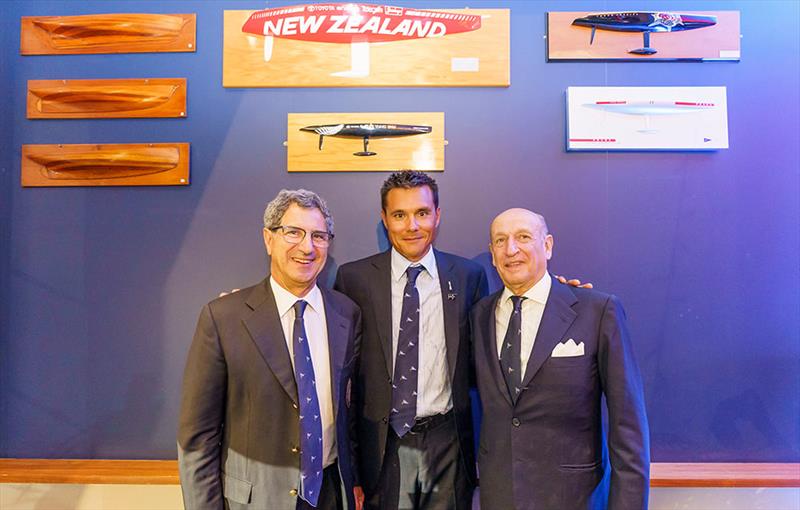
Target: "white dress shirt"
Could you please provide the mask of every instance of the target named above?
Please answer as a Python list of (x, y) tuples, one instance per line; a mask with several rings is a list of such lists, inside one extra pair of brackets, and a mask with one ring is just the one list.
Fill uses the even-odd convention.
[[(543, 277), (523, 295), (526, 299), (522, 300), (522, 333), (520, 350), (521, 364), (521, 380), (524, 380), (528, 363), (550, 291), (552, 283), (549, 273), (545, 272)], [(506, 287), (497, 303), (495, 312), (496, 326), (496, 338), (498, 359), (500, 359), (504, 340), (510, 317), (513, 311), (513, 304), (511, 300), (512, 292)]]
[(309, 344), (316, 383), (316, 388), (322, 421), (323, 457), (323, 467), (327, 467), (337, 459), (335, 428), (332, 397), (331, 374), (326, 317), (321, 291), (316, 285), (304, 298), (298, 298), (280, 285), (270, 276), (270, 283), (275, 300), (291, 362), (294, 367), (293, 348), (293, 334), (295, 315), (293, 306), (298, 300), (303, 299), (308, 303), (303, 315), (305, 329)]
[(452, 407), (452, 394), (448, 373), (442, 296), (435, 256), (432, 247), (418, 263), (412, 263), (392, 248), (391, 253), (392, 338), (392, 362), (394, 367), (397, 349), (404, 291), (407, 282), (406, 269), (412, 265), (421, 265), (426, 269), (417, 276), (416, 285), (420, 299), (420, 329), (418, 346), (419, 364), (417, 387), (417, 417), (422, 418), (448, 412)]

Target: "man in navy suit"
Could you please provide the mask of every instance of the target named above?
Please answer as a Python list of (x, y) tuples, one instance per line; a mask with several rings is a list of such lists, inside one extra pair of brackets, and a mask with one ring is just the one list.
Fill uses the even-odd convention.
[(363, 331), (360, 366), (354, 387), (357, 404), (358, 456), (367, 509), (465, 510), (470, 508), (475, 478), (474, 443), (469, 391), (471, 374), (468, 312), (473, 304), (487, 293), (487, 281), (482, 267), (471, 261), (432, 248), (440, 218), (438, 187), (434, 180), (422, 172), (405, 171), (392, 174), (381, 188), (381, 216), (392, 246), (391, 250), (340, 266), (334, 287), (354, 300), (362, 310)]
[[(482, 510), (628, 509), (642, 510), (647, 508), (649, 486), (649, 436), (641, 382), (622, 307), (614, 296), (583, 288), (571, 288), (553, 281), (546, 268), (554, 243), (543, 217), (525, 209), (510, 209), (497, 216), (491, 224), (490, 247), (493, 261), (505, 288), (477, 303), (471, 314), (476, 373), (483, 411), (478, 459)], [(601, 404), (604, 395), (608, 412), (607, 443), (603, 429)]]

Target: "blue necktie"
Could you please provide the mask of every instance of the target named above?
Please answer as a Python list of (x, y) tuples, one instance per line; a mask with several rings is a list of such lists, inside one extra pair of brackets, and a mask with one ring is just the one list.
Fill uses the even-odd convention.
[(295, 317), (293, 331), (293, 352), (296, 384), (298, 389), (300, 427), (300, 497), (316, 508), (322, 483), (323, 462), (322, 457), (322, 429), (320, 408), (316, 388), (315, 378), (308, 339), (305, 331), (303, 315), (308, 302), (299, 299), (293, 306)]
[(417, 392), (418, 343), (419, 339), (420, 303), (419, 293), (415, 286), (416, 280), (420, 273), (425, 269), (421, 266), (409, 266), (406, 272), (407, 278), (402, 305), (392, 388), (392, 409), (390, 415), (390, 424), (400, 438), (414, 426), (416, 416)]
[(514, 403), (521, 392), (521, 336), (522, 330), (521, 314), (522, 301), (526, 298), (519, 296), (511, 296), (513, 307), (513, 311), (510, 317), (502, 349), (500, 362), (503, 373), (510, 396)]

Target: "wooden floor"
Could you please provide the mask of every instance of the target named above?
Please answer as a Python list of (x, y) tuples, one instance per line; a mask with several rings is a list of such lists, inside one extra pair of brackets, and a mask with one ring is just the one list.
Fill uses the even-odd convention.
[[(76, 459), (0, 459), (0, 483), (39, 483), (179, 485), (177, 462), (172, 460), (98, 460)], [(651, 468), (651, 487), (800, 487), (800, 463), (652, 463)]]

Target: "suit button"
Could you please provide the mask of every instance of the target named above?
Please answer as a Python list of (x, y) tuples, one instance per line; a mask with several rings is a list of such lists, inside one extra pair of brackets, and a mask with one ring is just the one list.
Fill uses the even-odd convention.
[(291, 449), (291, 452), (294, 453), (299, 453), (300, 451), (298, 447), (297, 446), (293, 446)]
[(521, 423), (519, 419), (515, 417), (513, 418), (512, 419), (512, 425), (515, 427), (519, 427)]
[(383, 416), (382, 421), (384, 424), (388, 423), (388, 417), (384, 417)]
[(298, 494), (298, 493), (297, 489), (292, 489), (288, 491), (291, 496), (297, 496)]
[(298, 405), (293, 403), (292, 407), (295, 409), (298, 409)]

